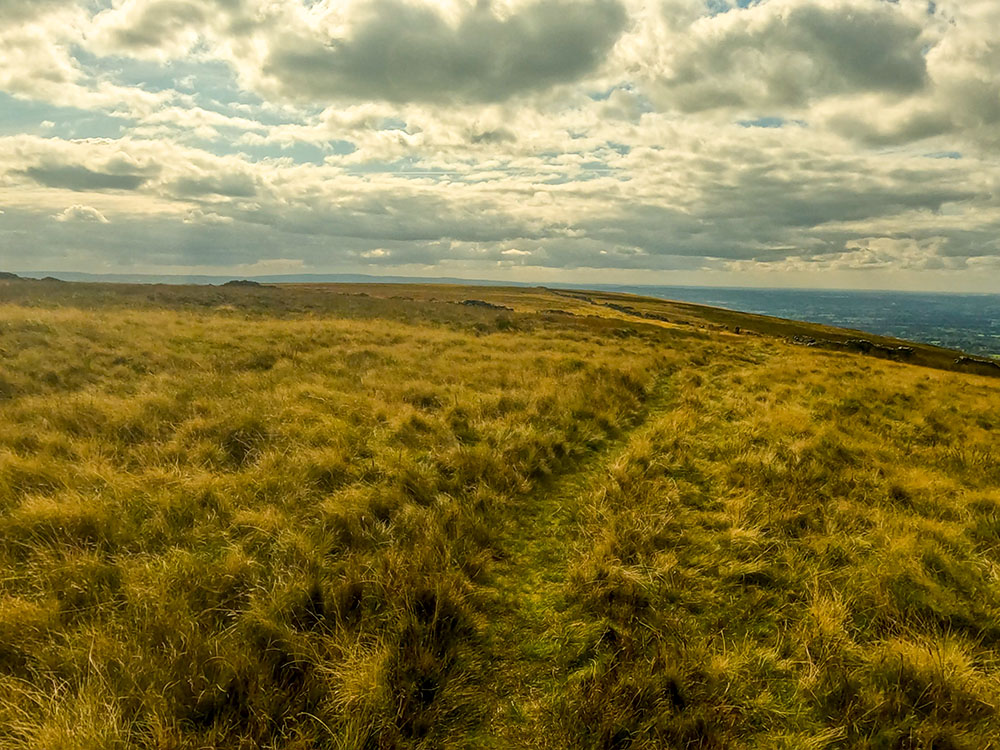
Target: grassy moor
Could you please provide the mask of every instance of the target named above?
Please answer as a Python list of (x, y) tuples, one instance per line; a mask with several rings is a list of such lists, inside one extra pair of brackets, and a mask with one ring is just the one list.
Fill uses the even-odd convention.
[(521, 748), (731, 748), (961, 750), (1000, 748), (1000, 380), (1000, 367), (950, 351), (830, 328), (624, 295), (526, 288), (378, 285), (174, 287), (92, 285), (0, 279), (0, 748), (62, 750)]

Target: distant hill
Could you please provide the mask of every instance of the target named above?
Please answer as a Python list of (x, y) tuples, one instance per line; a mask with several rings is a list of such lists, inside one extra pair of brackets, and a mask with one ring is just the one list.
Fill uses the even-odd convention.
[(248, 276), (239, 274), (231, 275), (112, 274), (95, 274), (76, 272), (45, 271), (41, 272), (22, 272), (21, 276), (28, 278), (41, 278), (46, 276), (68, 281), (111, 283), (166, 284), (179, 285), (219, 285), (229, 281), (242, 279), (264, 283), (392, 283), (486, 285), (532, 286), (527, 283), (440, 277), (383, 276), (359, 274), (287, 274)]
[[(586, 287), (595, 291), (635, 294), (669, 300), (677, 300), (742, 311), (854, 329), (966, 351), (982, 356), (1000, 356), (1000, 295), (862, 290), (790, 289), (641, 285), (593, 284)], [(530, 287), (531, 283), (445, 277), (432, 278), (351, 274), (307, 274), (250, 276), (100, 275), (77, 273), (55, 273), (55, 277), (74, 281), (187, 285), (221, 285), (242, 279), (262, 284), (387, 283)], [(546, 288), (571, 289), (581, 286), (567, 283), (548, 283)], [(42, 272), (24, 275), (38, 279)]]

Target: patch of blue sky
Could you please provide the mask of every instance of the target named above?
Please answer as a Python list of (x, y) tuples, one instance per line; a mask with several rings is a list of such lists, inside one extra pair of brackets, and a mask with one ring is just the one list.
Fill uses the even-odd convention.
[(226, 139), (221, 138), (208, 140), (200, 139), (190, 143), (219, 156), (240, 155), (252, 161), (260, 161), (276, 159), (290, 159), (297, 164), (308, 164), (323, 165), (327, 157), (333, 155), (348, 155), (356, 150), (355, 145), (348, 141), (333, 141), (320, 145), (298, 141), (287, 144), (272, 143), (255, 145), (235, 142), (238, 139)]
[(705, 0), (705, 5), (709, 15), (717, 15), (728, 12), (734, 8), (744, 9), (757, 4), (762, 0), (737, 0), (733, 3), (728, 0)]
[(115, 116), (101, 112), (60, 106), (33, 100), (23, 100), (0, 92), (0, 135), (27, 134), (58, 137), (68, 139), (99, 138), (117, 138), (134, 122), (127, 118)]
[(626, 81), (620, 82), (608, 88), (595, 91), (590, 91), (585, 95), (593, 101), (607, 101), (616, 90), (621, 90), (643, 99), (645, 99), (635, 88), (632, 83)]
[(390, 162), (382, 161), (371, 161), (349, 167), (349, 173), (358, 175), (377, 174), (392, 174), (409, 178), (443, 178), (454, 179), (465, 174), (464, 172), (425, 166), (415, 157), (409, 157)]
[(607, 89), (596, 91), (587, 92), (587, 97), (593, 101), (607, 101), (616, 90), (621, 90), (626, 92), (634, 97), (635, 105), (639, 114), (643, 114), (653, 112), (655, 108), (647, 97), (635, 90), (634, 86), (630, 83), (625, 82), (617, 84)]
[(380, 121), (378, 129), (381, 130), (394, 130), (407, 131), (408, 123), (403, 119), (391, 117), (386, 117)]
[(107, 80), (121, 86), (138, 88), (153, 93), (172, 90), (190, 98), (197, 106), (231, 116), (251, 117), (267, 126), (299, 121), (299, 119), (281, 115), (279, 110), (267, 106), (261, 97), (240, 87), (230, 66), (220, 61), (202, 61), (170, 60), (163, 62), (139, 60), (119, 56), (98, 57), (76, 46), (72, 52), (77, 61), (97, 79)]
[(106, 80), (120, 85), (137, 88), (154, 93), (174, 88), (180, 76), (173, 63), (161, 63), (116, 56), (98, 56), (75, 44), (70, 50), (71, 56), (79, 63), (80, 68), (96, 80)]
[(626, 144), (619, 143), (615, 142), (607, 142), (607, 147), (623, 156), (627, 155), (632, 151), (632, 147)]
[(609, 175), (604, 171), (599, 172), (595, 171), (589, 171), (571, 175), (561, 175), (547, 179), (537, 180), (538, 184), (551, 185), (562, 185), (589, 182)]
[(290, 158), (297, 164), (310, 164), (323, 165), (327, 157), (333, 155), (348, 155), (357, 150), (354, 144), (347, 141), (336, 141), (326, 144), (322, 147), (303, 142), (296, 142), (288, 145), (272, 144), (251, 147), (247, 146), (240, 147), (240, 151), (249, 155), (256, 160)]
[(560, 185), (586, 182), (617, 175), (618, 171), (599, 161), (593, 161), (591, 162), (586, 162), (580, 165), (580, 171), (572, 173), (564, 173), (545, 179), (538, 180), (538, 184), (556, 185)]
[(113, 9), (114, 4), (114, 0), (86, 0), (82, 3), (83, 7), (95, 14), (101, 11)]
[(955, 159), (955, 160), (963, 158), (962, 153), (957, 151), (944, 151), (940, 152), (936, 152), (925, 154), (926, 158), (941, 159)]
[(787, 122), (783, 117), (762, 117), (754, 119), (737, 121), (739, 125), (746, 128), (750, 128), (754, 127), (761, 128), (780, 128), (785, 126)]
[(625, 87), (615, 85), (605, 90), (588, 92), (587, 97), (594, 101), (606, 101), (616, 89)]

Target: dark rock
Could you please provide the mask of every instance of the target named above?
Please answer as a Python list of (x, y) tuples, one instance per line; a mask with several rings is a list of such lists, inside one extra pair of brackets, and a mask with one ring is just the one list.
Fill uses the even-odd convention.
[(1000, 361), (982, 359), (966, 356), (961, 356), (955, 360), (955, 364), (967, 366), (977, 366), (990, 368), (994, 368), (1000, 370)]
[(475, 299), (466, 299), (461, 302), (462, 305), (469, 306), (478, 307), (495, 310), (513, 311), (513, 308), (484, 301)]

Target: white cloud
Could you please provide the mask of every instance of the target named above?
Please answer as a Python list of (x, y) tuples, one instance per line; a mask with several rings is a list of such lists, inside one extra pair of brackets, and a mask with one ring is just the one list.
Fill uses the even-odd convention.
[(53, 216), (56, 221), (63, 222), (95, 222), (103, 224), (111, 223), (102, 213), (92, 206), (78, 204), (74, 204), (63, 211)]
[(247, 265), (242, 265), (238, 267), (239, 272), (249, 275), (276, 275), (302, 273), (308, 270), (308, 266), (302, 259), (282, 258), (266, 258)]
[(183, 224), (206, 225), (230, 225), (234, 223), (234, 218), (220, 215), (211, 211), (200, 208), (195, 208), (187, 212), (183, 219)]

